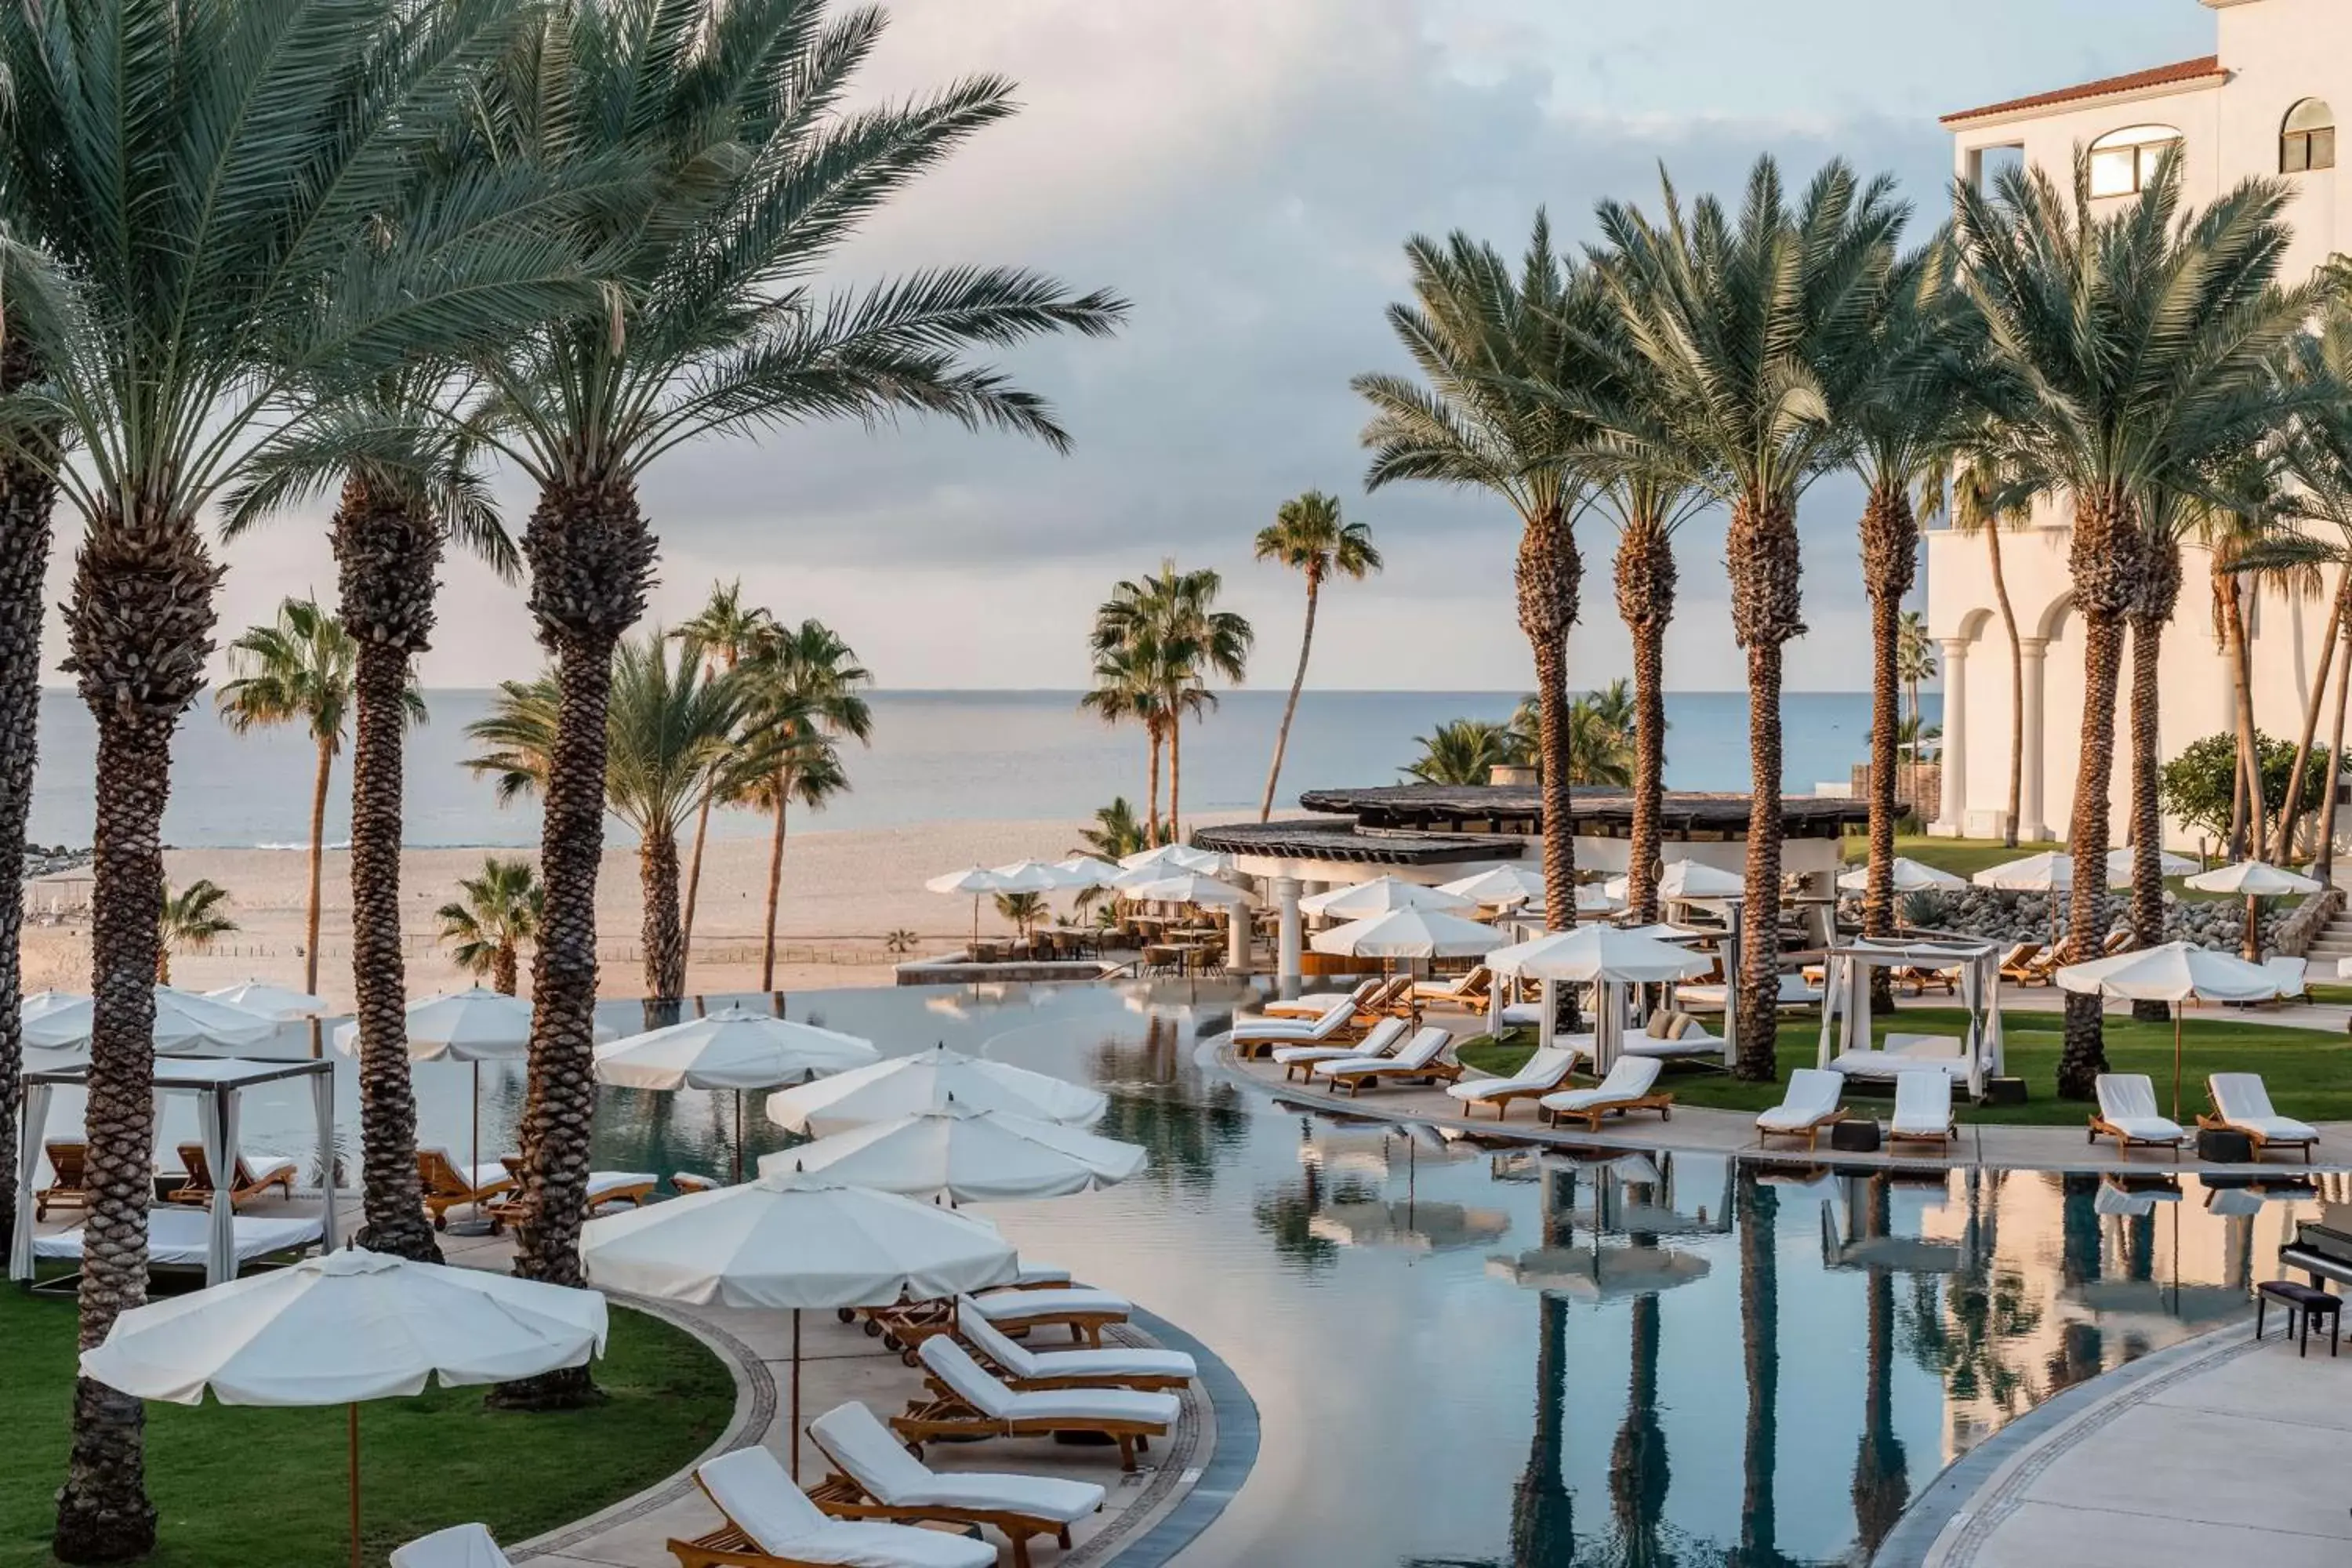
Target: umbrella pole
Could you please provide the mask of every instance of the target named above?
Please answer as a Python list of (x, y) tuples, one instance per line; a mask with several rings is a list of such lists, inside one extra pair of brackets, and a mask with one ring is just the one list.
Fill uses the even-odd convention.
[(793, 1313), (793, 1372), (790, 1407), (791, 1435), (791, 1469), (795, 1485), (799, 1481), (801, 1444), (802, 1312), (797, 1307)]
[(469, 1163), (474, 1169), (469, 1169), (467, 1175), (469, 1185), (476, 1180), (475, 1171), (479, 1167), (479, 1141), (478, 1136), (479, 1116), (479, 1062), (478, 1058), (471, 1064), (472, 1080)]
[(359, 1414), (357, 1401), (347, 1403), (349, 1520), (350, 1540), (350, 1558), (352, 1568), (362, 1568)]
[(742, 1091), (739, 1089), (734, 1091), (734, 1128), (732, 1177), (734, 1184), (740, 1185), (743, 1179)]
[(2175, 1038), (2175, 1069), (2173, 1089), (2172, 1120), (2177, 1123), (2180, 1111), (2180, 1094), (2182, 1072), (2182, 1030), (2181, 1016), (2183, 1003), (2176, 1001), (2172, 1004)]

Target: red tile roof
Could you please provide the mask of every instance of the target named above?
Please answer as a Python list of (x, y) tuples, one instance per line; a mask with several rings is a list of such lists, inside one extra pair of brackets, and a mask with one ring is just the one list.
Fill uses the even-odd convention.
[(1987, 116), (2055, 106), (2111, 95), (2219, 77), (2223, 74), (2218, 56), (2207, 56), (1944, 115), (1939, 122), (1948, 126)]

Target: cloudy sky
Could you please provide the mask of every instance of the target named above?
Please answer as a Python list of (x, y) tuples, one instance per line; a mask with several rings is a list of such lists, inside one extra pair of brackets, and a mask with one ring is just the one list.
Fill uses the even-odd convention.
[[(2194, 0), (891, 0), (894, 26), (866, 85), (893, 96), (983, 68), (1015, 78), (1025, 110), (919, 186), (842, 256), (843, 281), (949, 260), (1028, 263), (1131, 299), (1132, 326), (1118, 340), (1025, 350), (1013, 367), (1056, 403), (1078, 446), (1072, 457), (946, 428), (824, 428), (686, 448), (663, 459), (645, 494), (665, 549), (656, 616), (680, 619), (720, 575), (787, 616), (818, 616), (843, 630), (887, 687), (1055, 688), (1084, 685), (1086, 622), (1108, 584), (1168, 556), (1218, 569), (1262, 637), (1253, 684), (1284, 684), (1296, 644), (1297, 581), (1249, 560), (1249, 539), (1286, 497), (1319, 486), (1372, 525), (1390, 563), (1383, 579), (1336, 593), (1318, 628), (1317, 682), (1353, 688), (1515, 689), (1529, 679), (1510, 603), (1511, 523), (1480, 497), (1396, 489), (1366, 498), (1351, 374), (1400, 365), (1380, 312), (1402, 289), (1401, 240), (1460, 226), (1515, 249), (1538, 204), (1576, 240), (1600, 195), (1652, 196), (1662, 160), (1685, 190), (1731, 188), (1760, 149), (1801, 174), (1834, 153), (1895, 174), (1931, 213), (1949, 159), (1937, 112), (2210, 51), (2213, 17)], [(1841, 689), (1863, 683), (1852, 652), (1864, 623), (1852, 542), (1854, 489), (1824, 481), (1805, 503), (1807, 638), (1790, 649), (1791, 687)], [(427, 684), (478, 686), (537, 664), (521, 595), (460, 563), (447, 570), (441, 639), (424, 668)], [(300, 517), (229, 552), (223, 635), (269, 614), (279, 595), (334, 589), (318, 517)], [(1682, 613), (1669, 656), (1672, 685), (1717, 689), (1739, 683), (1720, 583), (1720, 524), (1687, 535)], [(1603, 596), (1573, 639), (1579, 685), (1625, 672), (1626, 648)], [(1595, 527), (1587, 581), (1606, 592), (1606, 529)], [(65, 595), (69, 563), (60, 549), (53, 597)]]

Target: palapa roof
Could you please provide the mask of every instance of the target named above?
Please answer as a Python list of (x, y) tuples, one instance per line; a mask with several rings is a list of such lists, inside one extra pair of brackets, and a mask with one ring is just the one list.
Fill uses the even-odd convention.
[[(1359, 828), (1379, 832), (1402, 829), (1443, 832), (1539, 834), (1542, 827), (1542, 794), (1535, 784), (1456, 785), (1418, 784), (1302, 792), (1299, 804), (1308, 811), (1353, 816)], [(1751, 799), (1742, 793), (1666, 792), (1661, 803), (1661, 829), (1668, 838), (1745, 838)], [(1784, 796), (1780, 804), (1784, 835), (1792, 837), (1833, 837), (1868, 820), (1867, 804), (1856, 798), (1810, 796)], [(1632, 793), (1617, 788), (1579, 787), (1571, 791), (1579, 833), (1617, 837), (1630, 832), (1633, 805)]]
[(1194, 830), (1192, 839), (1196, 847), (1238, 856), (1379, 865), (1415, 866), (1517, 858), (1522, 855), (1524, 845), (1514, 839), (1497, 840), (1490, 836), (1407, 833), (1360, 833), (1353, 820), (1238, 822)]

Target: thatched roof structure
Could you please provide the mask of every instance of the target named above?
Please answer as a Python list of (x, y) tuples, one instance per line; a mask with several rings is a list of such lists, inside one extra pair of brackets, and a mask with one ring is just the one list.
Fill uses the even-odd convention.
[[(1534, 784), (1444, 785), (1419, 784), (1302, 792), (1299, 802), (1306, 810), (1351, 816), (1359, 832), (1537, 837), (1542, 832), (1542, 792)], [(1662, 801), (1661, 826), (1666, 838), (1678, 841), (1738, 840), (1746, 837), (1750, 805), (1748, 795), (1726, 793), (1667, 792)], [(1792, 796), (1780, 801), (1784, 837), (1795, 838), (1834, 838), (1867, 823), (1867, 804), (1849, 797)], [(1626, 837), (1631, 831), (1633, 795), (1622, 789), (1580, 787), (1573, 791), (1577, 833), (1589, 837)]]

